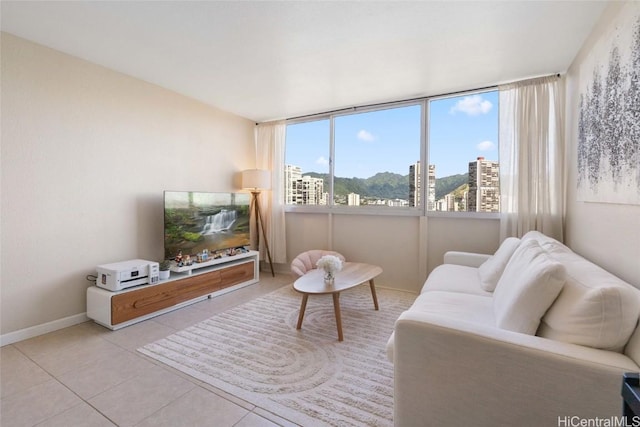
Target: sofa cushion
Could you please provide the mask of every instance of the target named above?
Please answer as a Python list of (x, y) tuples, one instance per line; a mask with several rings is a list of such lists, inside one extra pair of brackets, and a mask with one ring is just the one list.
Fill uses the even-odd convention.
[(420, 293), (431, 291), (439, 291), (458, 292), (486, 296), (491, 296), (492, 294), (483, 290), (480, 286), (480, 281), (477, 268), (453, 264), (444, 264), (435, 268), (429, 275)]
[(608, 350), (622, 351), (634, 330), (637, 324), (640, 313), (640, 291), (596, 265), (574, 253), (555, 250), (550, 254), (552, 258), (559, 261), (565, 266), (567, 274), (566, 284), (555, 302), (542, 319), (538, 335), (546, 338)]
[(493, 292), (505, 268), (511, 257), (520, 244), (520, 239), (513, 237), (507, 237), (502, 243), (494, 255), (478, 267), (478, 272), (480, 279), (480, 285), (482, 289), (489, 292)]
[(432, 291), (423, 293), (417, 297), (409, 311), (419, 311), (437, 315), (442, 315), (450, 318), (493, 326), (495, 326), (494, 314), (492, 306), (492, 298), (488, 296), (475, 295), (457, 292), (435, 291)]
[[(482, 324), (491, 326), (495, 326), (495, 320), (493, 311), (491, 293), (488, 296), (476, 295), (460, 292), (434, 291), (422, 292), (416, 299), (408, 311), (422, 312), (454, 319), (470, 322), (476, 324)], [(387, 358), (393, 363), (394, 334), (392, 333), (387, 343), (386, 348)]]
[(528, 240), (522, 242), (513, 255), (499, 281), (494, 292), (493, 305), (497, 326), (504, 329), (531, 335), (535, 335), (542, 317), (557, 297), (565, 282), (565, 271), (562, 264), (550, 258), (535, 240)]

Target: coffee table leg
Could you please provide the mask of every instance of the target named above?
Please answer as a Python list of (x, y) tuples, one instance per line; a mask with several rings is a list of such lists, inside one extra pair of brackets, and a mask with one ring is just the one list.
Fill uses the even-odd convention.
[(333, 296), (334, 308), (336, 320), (338, 335), (338, 339), (339, 341), (343, 341), (342, 325), (339, 298), (340, 293), (336, 292), (337, 293), (333, 293)]
[(301, 329), (302, 324), (304, 315), (306, 308), (308, 298), (309, 294), (303, 294), (301, 306), (299, 314), (298, 321), (296, 329)]
[(371, 292), (373, 299), (375, 310), (379, 310), (378, 300), (377, 299), (375, 287), (373, 278), (369, 280), (370, 284)]

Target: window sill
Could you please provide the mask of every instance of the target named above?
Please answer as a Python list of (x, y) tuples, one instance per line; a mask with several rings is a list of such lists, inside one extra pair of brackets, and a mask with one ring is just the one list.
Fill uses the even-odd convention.
[(440, 218), (471, 219), (479, 219), (500, 220), (500, 213), (478, 212), (447, 212), (433, 211), (426, 214), (427, 217)]
[(500, 220), (500, 213), (470, 212), (427, 212), (426, 216), (420, 208), (397, 208), (363, 207), (333, 206), (287, 205), (285, 208), (285, 213), (331, 214), (346, 215), (365, 215), (388, 216), (401, 216), (416, 217), (423, 216), (437, 218), (468, 219), (479, 219)]
[(368, 207), (362, 206), (358, 207), (354, 206), (325, 206), (293, 205), (288, 205), (284, 208), (286, 213), (301, 213), (324, 214), (355, 215), (399, 216), (412, 216), (417, 217), (422, 215), (422, 210), (418, 208), (400, 208)]

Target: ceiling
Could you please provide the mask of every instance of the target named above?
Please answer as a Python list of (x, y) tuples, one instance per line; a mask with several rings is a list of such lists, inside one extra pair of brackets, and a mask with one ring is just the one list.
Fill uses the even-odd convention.
[(565, 1), (254, 1), (77, 1), (63, 2), (3, 1), (1, 5), (1, 30), (177, 92), (258, 122), (291, 117), (343, 108), (478, 88), (525, 78), (566, 71), (606, 6), (607, 2)]

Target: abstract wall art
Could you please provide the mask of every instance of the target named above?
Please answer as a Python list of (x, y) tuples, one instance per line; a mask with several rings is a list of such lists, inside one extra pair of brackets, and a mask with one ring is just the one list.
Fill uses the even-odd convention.
[(579, 83), (580, 87), (577, 154), (577, 201), (631, 204), (640, 204), (640, 2), (631, 2), (624, 6), (627, 10), (621, 14), (614, 30), (600, 39), (580, 69)]

